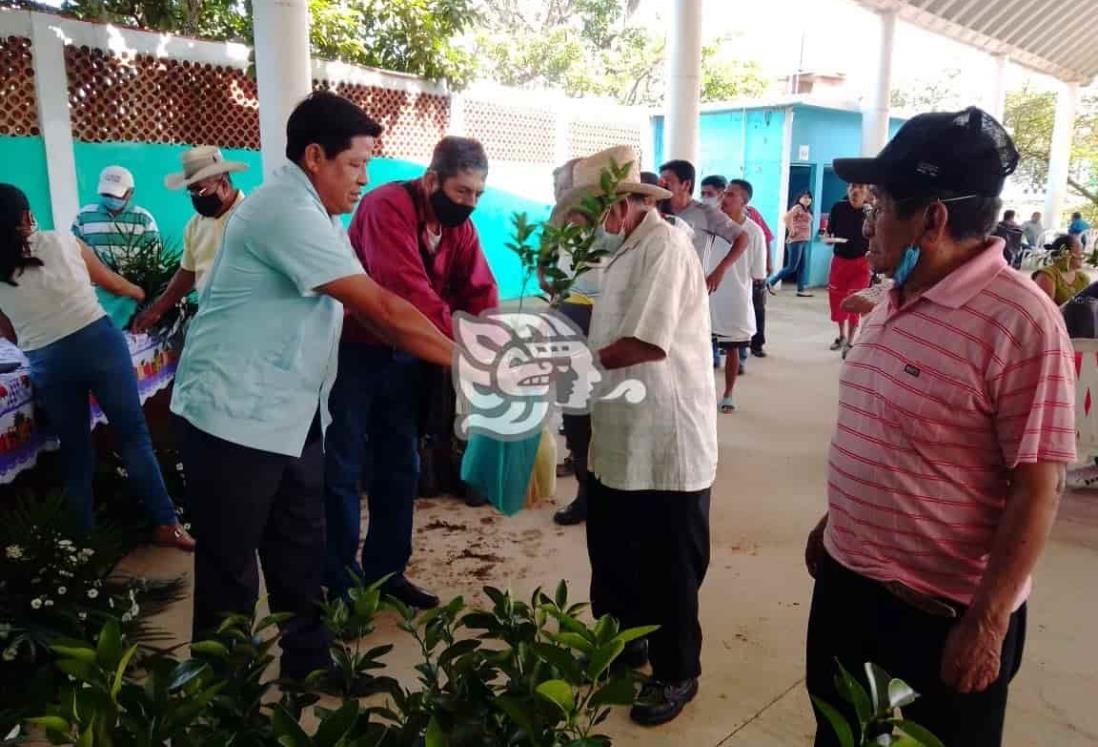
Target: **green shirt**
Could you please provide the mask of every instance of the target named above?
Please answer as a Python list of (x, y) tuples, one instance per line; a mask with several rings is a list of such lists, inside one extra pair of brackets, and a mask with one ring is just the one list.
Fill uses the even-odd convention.
[[(101, 261), (113, 270), (118, 270), (119, 265), (149, 242), (158, 242), (160, 237), (155, 219), (146, 209), (133, 205), (114, 215), (99, 203), (85, 206), (77, 215), (72, 225), (72, 233), (94, 250)], [(101, 304), (116, 325), (121, 329), (125, 328), (136, 309), (136, 300), (115, 295), (97, 287), (96, 292)]]
[(175, 381), (171, 409), (200, 430), (227, 441), (255, 449), (300, 457), (311, 425), (319, 407), (323, 428), (328, 424), (327, 398), (336, 374), (344, 308), (337, 300), (313, 290), (341, 278), (365, 273), (338, 218), (329, 215), (308, 178), (299, 167), (291, 163), (278, 171), (235, 209), (225, 228), (224, 239), (199, 300), (199, 311), (190, 326)]

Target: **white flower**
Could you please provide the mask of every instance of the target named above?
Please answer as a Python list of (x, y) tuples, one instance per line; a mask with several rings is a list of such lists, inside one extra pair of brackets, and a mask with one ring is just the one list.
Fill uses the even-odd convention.
[(78, 619), (84, 622), (87, 618), (87, 613), (82, 611), (78, 613)]
[(125, 624), (130, 622), (132, 618), (131, 614), (128, 611), (121, 616), (121, 622)]
[(60, 586), (57, 590), (58, 595), (65, 595), (67, 592), (67, 588), (64, 586)]
[(44, 604), (46, 607), (50, 607), (54, 605), (54, 604), (53, 600), (49, 599), (44, 600)]
[(22, 559), (24, 556), (23, 548), (18, 545), (10, 545), (5, 548), (5, 554), (8, 559), (17, 560)]
[(16, 658), (18, 651), (17, 647), (13, 645), (6, 648), (3, 653), (2, 657), (4, 661), (12, 661)]
[(189, 522), (184, 524), (184, 529), (189, 532), (191, 529), (191, 525)]
[(62, 539), (57, 542), (57, 545), (62, 548), (70, 549), (73, 548), (73, 544), (71, 540), (67, 539)]
[(40, 609), (42, 605), (42, 601), (40, 598), (36, 598), (31, 601), (31, 605), (32, 609)]
[[(108, 603), (110, 608), (114, 610), (114, 602), (113, 598), (109, 597), (108, 598)], [(89, 594), (90, 596), (90, 591)]]
[(87, 591), (87, 595), (89, 599), (94, 599), (98, 597), (99, 593), (98, 589), (92, 588)]

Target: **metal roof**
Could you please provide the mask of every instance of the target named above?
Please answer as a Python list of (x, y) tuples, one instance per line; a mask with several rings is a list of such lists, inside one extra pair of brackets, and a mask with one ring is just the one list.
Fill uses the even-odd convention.
[(903, 20), (995, 54), (1006, 54), (1014, 62), (1063, 80), (1087, 84), (1098, 75), (1098, 47), (1093, 36), (1098, 25), (1098, 0), (854, 0), (859, 4), (876, 11), (896, 10)]

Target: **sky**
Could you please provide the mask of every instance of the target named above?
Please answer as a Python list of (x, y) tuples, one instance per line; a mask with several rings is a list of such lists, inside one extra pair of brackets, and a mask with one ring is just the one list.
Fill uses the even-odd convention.
[[(728, 35), (735, 36), (733, 54), (742, 59), (759, 61), (767, 74), (775, 77), (787, 75), (796, 70), (804, 35), (804, 70), (846, 73), (853, 91), (864, 91), (866, 74), (875, 63), (878, 22), (872, 13), (851, 0), (703, 0), (703, 27), (706, 40)], [(900, 21), (897, 25), (893, 63), (893, 89), (908, 89), (951, 69), (965, 71), (956, 81), (966, 97), (978, 105), (993, 73), (991, 56), (974, 48)], [(642, 0), (637, 19), (654, 27), (667, 28), (673, 0)], [(1008, 69), (1008, 90), (1022, 87), (1026, 82), (1038, 89), (1050, 89), (1055, 83), (1047, 77), (1012, 64)]]

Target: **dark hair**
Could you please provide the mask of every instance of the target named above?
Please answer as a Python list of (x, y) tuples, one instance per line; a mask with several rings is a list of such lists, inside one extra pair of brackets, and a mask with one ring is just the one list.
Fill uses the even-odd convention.
[(30, 210), (29, 201), (23, 191), (11, 184), (0, 184), (0, 281), (12, 286), (17, 286), (13, 276), (29, 267), (42, 267), (42, 260), (30, 255), (29, 242), (23, 226), (25, 216)]
[(753, 187), (751, 183), (746, 180), (740, 179), (734, 179), (728, 182), (728, 187), (737, 186), (741, 188), (746, 194), (748, 203), (753, 197)]
[(722, 191), (728, 186), (728, 181), (725, 177), (718, 175), (711, 175), (704, 178), (701, 182), (702, 187), (708, 186), (715, 187), (717, 190)]
[(1071, 251), (1072, 247), (1076, 244), (1078, 240), (1070, 234), (1063, 233), (1057, 235), (1051, 244), (1045, 245), (1045, 248), (1054, 259), (1058, 259)]
[(1016, 210), (1006, 210), (1003, 214), (1003, 221), (1009, 221), (1014, 220), (1016, 214)]
[(488, 169), (488, 161), (486, 153), (481, 143), (475, 139), (455, 136), (448, 136), (441, 139), (434, 148), (429, 168), (438, 174), (440, 183), (462, 172), (468, 170), (487, 173)]
[(656, 173), (648, 171), (642, 171), (640, 174), (640, 179), (641, 183), (649, 185), (658, 185), (659, 181), (659, 177)]
[(299, 163), (308, 145), (316, 143), (322, 147), (326, 156), (331, 159), (351, 147), (351, 139), (362, 136), (378, 137), (384, 129), (358, 106), (349, 100), (329, 91), (318, 91), (311, 94), (298, 104), (287, 121), (286, 132), (287, 137), (286, 156), (292, 162)]
[(690, 182), (692, 192), (695, 185), (696, 173), (694, 166), (690, 162), (683, 160), (673, 160), (667, 162), (660, 166), (660, 172), (668, 170), (674, 173), (681, 182)]
[[(805, 190), (798, 194), (794, 201), (793, 206), (799, 205), (802, 197), (808, 196), (810, 200), (814, 201), (811, 191)], [(811, 206), (805, 208), (802, 204), (802, 208), (811, 215), (812, 211)]]
[(1072, 216), (1072, 220), (1077, 220), (1082, 218), (1080, 217), (1082, 217), (1080, 212), (1073, 212)]
[(919, 210), (923, 210), (937, 200), (948, 200), (954, 197), (955, 201), (946, 203), (949, 215), (947, 229), (953, 239), (959, 241), (976, 238), (987, 238), (994, 230), (1002, 202), (999, 197), (943, 193), (938, 195), (910, 198), (897, 202), (896, 210), (898, 217), (907, 218)]

